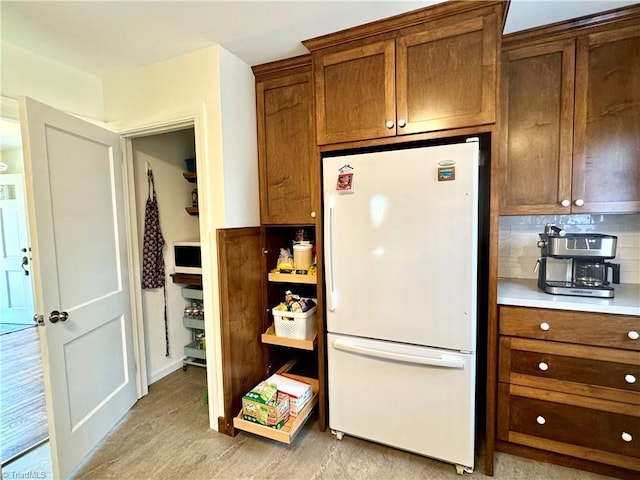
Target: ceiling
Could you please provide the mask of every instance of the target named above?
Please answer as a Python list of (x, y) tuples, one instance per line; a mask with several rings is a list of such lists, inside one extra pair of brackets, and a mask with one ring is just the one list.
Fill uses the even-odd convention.
[[(102, 77), (191, 52), (217, 43), (251, 66), (307, 53), (300, 41), (438, 3), (440, 0), (422, 1), (369, 0), (349, 1), (300, 0), (278, 1), (213, 1), (14, 1), (0, 0), (1, 32), (2, 41), (98, 77)], [(504, 34), (635, 3), (639, 1), (511, 0)], [(0, 133), (1, 138), (9, 137)]]

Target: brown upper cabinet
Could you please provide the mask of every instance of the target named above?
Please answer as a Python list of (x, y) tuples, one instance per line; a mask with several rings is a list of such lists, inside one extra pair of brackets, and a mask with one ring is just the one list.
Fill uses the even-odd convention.
[(317, 139), (319, 145), (364, 140), (495, 123), (497, 53), (502, 4), (479, 8), (480, 2), (453, 2), (433, 7), (303, 42), (313, 56)]
[(311, 78), (311, 61), (310, 54), (286, 60), (253, 67), (256, 80), (259, 173), (261, 224), (307, 224), (315, 222), (317, 208), (314, 204), (319, 179), (314, 176), (313, 163), (316, 149), (313, 122), (313, 96)]
[(636, 9), (636, 20), (612, 22), (608, 16), (605, 25), (599, 26), (597, 17), (588, 23), (589, 33), (579, 28), (553, 26), (552, 35), (543, 35), (545, 28), (505, 38), (502, 67), (502, 125), (500, 214), (508, 215), (638, 212), (640, 207), (640, 34)]

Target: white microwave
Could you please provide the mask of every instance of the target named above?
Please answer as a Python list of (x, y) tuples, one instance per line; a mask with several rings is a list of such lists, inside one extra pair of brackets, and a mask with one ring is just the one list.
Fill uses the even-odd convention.
[(199, 242), (173, 242), (174, 263), (175, 273), (192, 274), (202, 274), (201, 247)]

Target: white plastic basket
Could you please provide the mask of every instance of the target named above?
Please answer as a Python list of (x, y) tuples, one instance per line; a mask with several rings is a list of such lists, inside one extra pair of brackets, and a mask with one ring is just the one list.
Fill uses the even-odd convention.
[(273, 308), (272, 311), (274, 318), (275, 332), (277, 336), (289, 338), (310, 340), (317, 332), (316, 313), (317, 305), (305, 312), (295, 312), (283, 311)]

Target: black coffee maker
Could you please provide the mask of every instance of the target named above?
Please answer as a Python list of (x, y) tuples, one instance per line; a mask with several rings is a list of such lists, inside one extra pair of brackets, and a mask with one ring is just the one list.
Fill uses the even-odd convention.
[(537, 244), (541, 249), (541, 255), (536, 266), (538, 270), (538, 287), (547, 293), (559, 295), (566, 295), (609, 298), (614, 297), (614, 289), (612, 284), (620, 284), (620, 272), (619, 265), (605, 261), (616, 257), (617, 236), (592, 233), (585, 234), (579, 233), (568, 233), (553, 225), (547, 224), (544, 233), (539, 234), (540, 239)]

